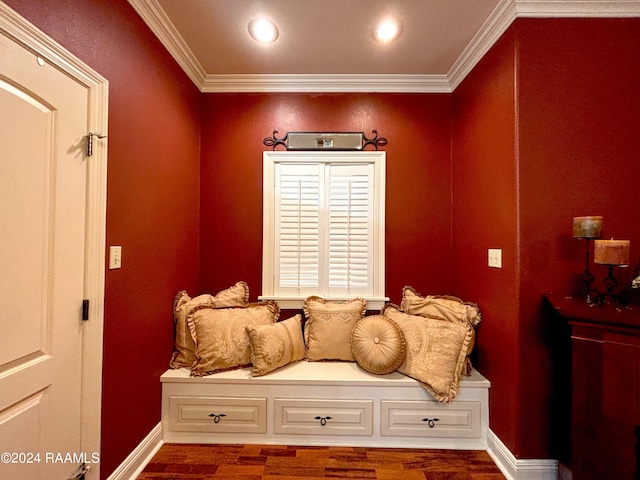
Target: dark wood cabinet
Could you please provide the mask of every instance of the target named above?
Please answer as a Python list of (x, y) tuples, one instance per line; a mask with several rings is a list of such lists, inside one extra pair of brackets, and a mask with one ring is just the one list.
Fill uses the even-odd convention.
[(602, 480), (606, 479), (625, 480), (639, 479), (638, 466), (638, 436), (640, 421), (640, 306), (635, 305), (628, 309), (618, 310), (613, 305), (591, 306), (583, 299), (551, 295), (546, 295), (553, 308), (571, 325), (572, 368), (572, 467), (574, 480)]

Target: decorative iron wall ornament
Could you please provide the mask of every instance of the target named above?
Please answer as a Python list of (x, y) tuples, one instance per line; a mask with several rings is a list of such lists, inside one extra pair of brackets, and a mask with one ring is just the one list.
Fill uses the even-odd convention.
[(368, 146), (373, 146), (375, 150), (387, 144), (387, 139), (383, 137), (379, 137), (377, 130), (372, 130), (373, 138), (367, 138), (363, 132), (289, 132), (281, 138), (277, 137), (278, 130), (273, 130), (272, 136), (263, 138), (263, 144), (275, 151), (278, 146), (282, 146), (287, 150), (363, 150)]

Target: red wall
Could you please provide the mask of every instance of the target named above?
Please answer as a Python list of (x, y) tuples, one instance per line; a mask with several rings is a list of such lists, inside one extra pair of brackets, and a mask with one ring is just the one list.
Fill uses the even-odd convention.
[[(640, 132), (640, 19), (518, 19), (453, 94), (453, 240), (454, 291), (479, 303), (484, 317), (479, 329), (478, 364), (491, 381), (490, 427), (518, 458), (556, 458), (569, 463), (570, 374), (570, 350), (566, 331), (541, 300), (545, 291), (568, 295), (579, 289), (578, 275), (584, 268), (584, 243), (572, 238), (571, 224), (573, 215), (604, 215), (605, 235), (632, 240), (632, 263), (637, 265), (640, 234), (638, 193)], [(487, 268), (487, 248), (503, 248), (503, 270)], [(598, 281), (593, 286), (601, 290), (605, 269), (591, 264)], [(628, 282), (632, 268), (617, 271), (620, 283)]]
[(107, 245), (123, 245), (122, 270), (106, 270), (103, 383), (101, 475), (105, 479), (160, 421), (160, 391), (159, 375), (167, 368), (172, 346), (171, 300), (180, 289), (196, 292), (198, 283), (199, 147), (200, 133), (199, 92), (125, 0), (100, 1), (96, 0), (6, 0), (7, 4), (44, 31), (109, 80), (108, 185), (107, 198)]
[(268, 149), (261, 142), (276, 129), (280, 138), (290, 131), (362, 131), (370, 137), (372, 128), (388, 139), (387, 151), (386, 246), (386, 290), (392, 301), (400, 303), (402, 287), (410, 285), (423, 292), (446, 293), (451, 289), (450, 256), (450, 194), (451, 190), (450, 131), (450, 95), (389, 94), (208, 94), (204, 95), (202, 139), (201, 190), (201, 290), (215, 292), (240, 280), (248, 282), (252, 301), (261, 293), (262, 223), (262, 152)]
[[(452, 216), (453, 260), (453, 294), (478, 303), (484, 317), (477, 331), (477, 367), (491, 381), (490, 400), (490, 427), (512, 451), (517, 439), (517, 423), (519, 408), (517, 397), (519, 378), (517, 367), (520, 360), (518, 344), (518, 287), (517, 192), (515, 84), (514, 36), (507, 32), (453, 93), (453, 212)], [(488, 248), (501, 248), (503, 269), (487, 268)]]
[[(553, 444), (555, 425), (538, 422), (540, 418), (555, 417), (561, 389), (557, 378), (563, 351), (556, 351), (555, 325), (540, 303), (540, 295), (547, 290), (568, 295), (579, 288), (578, 275), (584, 270), (584, 242), (572, 238), (572, 217), (582, 215), (604, 215), (604, 236), (630, 239), (632, 268), (618, 269), (616, 274), (620, 284), (627, 283), (640, 258), (640, 190), (637, 185), (640, 174), (640, 44), (640, 19), (571, 19), (537, 20), (521, 20), (513, 27), (518, 39), (518, 76), (520, 212), (520, 290), (521, 294), (519, 347), (523, 360), (520, 366), (521, 383), (519, 397), (521, 433), (516, 451), (528, 456), (538, 457), (547, 452), (545, 448), (550, 441), (552, 455), (561, 447)], [(604, 290), (605, 267), (591, 264), (596, 279), (595, 288)]]
[[(387, 139), (387, 292), (393, 302), (399, 302), (403, 285), (411, 285), (423, 293), (452, 293), (479, 303), (484, 317), (478, 331), (477, 366), (491, 381), (491, 428), (518, 458), (546, 458), (567, 455), (552, 443), (556, 430), (565, 442), (568, 411), (557, 373), (566, 371), (566, 355), (557, 355), (563, 346), (541, 301), (544, 291), (573, 292), (584, 263), (582, 245), (571, 237), (571, 216), (597, 214), (605, 216), (605, 235), (632, 240), (632, 260), (637, 263), (640, 235), (638, 191), (640, 136), (640, 19), (538, 19), (518, 20), (452, 94), (200, 94), (124, 0), (107, 2), (96, 0), (4, 0), (11, 6), (110, 80), (107, 245), (123, 245), (123, 269), (107, 272), (105, 309), (102, 477), (108, 476), (160, 420), (160, 373), (165, 369), (172, 346), (171, 300), (177, 291), (217, 291), (242, 279), (249, 283), (252, 301), (261, 293), (262, 138), (278, 131), (377, 131)], [(503, 269), (487, 268), (487, 248), (503, 248)], [(618, 271), (620, 280), (629, 280), (630, 269)], [(600, 281), (606, 272), (600, 267), (592, 267)]]

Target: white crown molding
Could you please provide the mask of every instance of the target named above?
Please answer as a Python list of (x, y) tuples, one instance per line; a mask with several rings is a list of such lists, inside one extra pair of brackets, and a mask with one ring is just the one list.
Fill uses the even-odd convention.
[(451, 90), (453, 92), (480, 60), (506, 31), (511, 24), (517, 17), (516, 5), (513, 0), (501, 0), (494, 10), (473, 38), (453, 65), (447, 75)]
[(518, 17), (563, 18), (579, 17), (583, 18), (610, 17), (635, 17), (640, 16), (640, 1), (636, 0), (576, 0), (572, 1), (562, 0), (514, 0)]
[(451, 90), (453, 92), (466, 76), (497, 41), (509, 27), (516, 18), (601, 18), (634, 17), (640, 16), (640, 0), (611, 0), (589, 1), (577, 0), (573, 1), (561, 0), (502, 0), (496, 7), (490, 16), (470, 42), (447, 74)]
[(489, 17), (467, 46), (446, 75), (300, 75), (288, 74), (268, 75), (254, 74), (232, 75), (207, 74), (195, 56), (156, 0), (128, 0), (133, 7), (202, 93), (283, 92), (335, 93), (341, 92), (428, 93), (450, 93), (456, 88), (509, 27), (516, 18), (587, 18), (640, 17), (640, 0), (501, 0)]
[(451, 93), (450, 85), (446, 75), (316, 75), (296, 75), (292, 74), (266, 75), (253, 74), (251, 75), (208, 75), (201, 90), (206, 93), (219, 92), (352, 92), (374, 92), (431, 93), (435, 92), (446, 93)]
[(131, 5), (168, 51), (195, 85), (202, 91), (206, 76), (206, 72), (164, 11), (156, 0), (128, 0)]

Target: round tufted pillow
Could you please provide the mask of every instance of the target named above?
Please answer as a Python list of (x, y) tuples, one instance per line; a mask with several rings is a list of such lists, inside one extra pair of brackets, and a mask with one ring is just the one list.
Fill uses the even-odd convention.
[(356, 323), (351, 333), (350, 339), (352, 351), (356, 361), (364, 370), (376, 374), (387, 374), (396, 370), (403, 362), (405, 358), (405, 343), (402, 331), (394, 321), (382, 315), (374, 315), (365, 317)]

